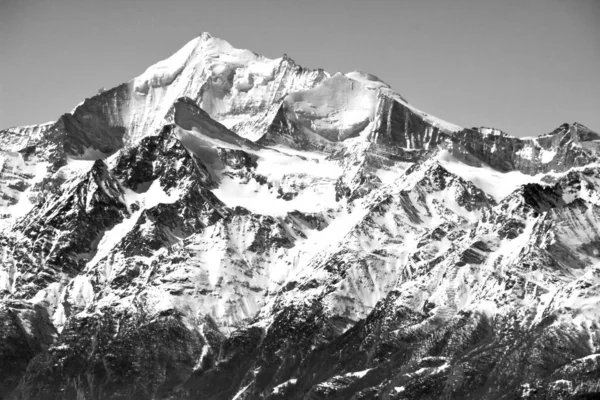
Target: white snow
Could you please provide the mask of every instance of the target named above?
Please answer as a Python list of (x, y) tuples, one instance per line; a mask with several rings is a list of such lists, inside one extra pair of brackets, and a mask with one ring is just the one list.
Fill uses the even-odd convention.
[(161, 186), (159, 179), (155, 179), (151, 184), (147, 191), (142, 194), (138, 194), (130, 190), (126, 190), (125, 201), (130, 209), (132, 203), (138, 203), (139, 209), (104, 234), (97, 248), (96, 254), (87, 264), (88, 269), (94, 266), (101, 260), (107, 256), (110, 252), (133, 228), (137, 222), (142, 212), (159, 204), (169, 204), (174, 202), (178, 199), (180, 195), (178, 191), (174, 190), (168, 195)]
[(540, 159), (542, 163), (548, 163), (552, 161), (556, 155), (556, 150), (549, 150), (541, 149), (540, 152)]
[(137, 77), (134, 81), (136, 91), (142, 93), (147, 93), (150, 88), (160, 87), (171, 84), (184, 67), (186, 62), (194, 50), (198, 45), (200, 41), (199, 36), (189, 42), (170, 57), (155, 64), (149, 67), (144, 73)]
[(111, 229), (105, 232), (97, 248), (96, 254), (94, 256), (87, 264), (88, 268), (94, 267), (98, 262), (107, 256), (110, 252), (131, 230), (135, 225), (141, 214), (144, 209), (140, 209), (130, 217), (124, 220), (119, 224), (116, 225)]
[(241, 206), (255, 213), (267, 215), (280, 216), (285, 216), (289, 211), (297, 210), (309, 212), (318, 211), (323, 208), (322, 200), (325, 200), (330, 205), (335, 202), (335, 190), (331, 189), (323, 196), (315, 192), (309, 194), (303, 193), (290, 201), (276, 198), (276, 192), (269, 190), (267, 186), (252, 180), (246, 184), (241, 184), (233, 179), (226, 177), (222, 181), (218, 188), (213, 190), (213, 193), (221, 200), (230, 207)]
[(461, 131), (463, 128), (459, 126), (436, 117), (429, 114), (417, 108), (411, 104), (403, 98), (398, 94), (389, 89), (388, 90), (382, 89), (392, 98), (410, 109), (410, 110), (419, 115), (426, 121), (431, 124), (437, 127), (450, 133)]
[[(316, 212), (337, 206), (335, 199), (335, 182), (342, 172), (338, 164), (325, 159), (325, 154), (319, 153), (305, 153), (302, 157), (294, 155), (291, 151), (287, 154), (282, 151), (277, 151), (268, 149), (253, 151), (246, 149), (247, 152), (258, 155), (256, 173), (267, 178), (274, 187), (270, 188), (265, 184), (260, 184), (254, 179), (242, 184), (238, 179), (223, 175), (219, 187), (212, 192), (228, 206), (241, 206), (259, 214), (278, 216), (284, 216), (289, 212), (295, 210), (306, 212)], [(291, 200), (284, 200), (278, 197), (277, 189), (300, 193)]]
[(81, 161), (94, 161), (99, 159), (103, 159), (107, 158), (110, 154), (105, 153), (93, 148), (88, 147), (83, 150), (85, 151), (81, 154), (71, 156), (68, 158), (68, 162)]
[[(27, 214), (35, 205), (31, 202), (30, 197), (36, 197), (38, 193), (34, 192), (34, 187), (37, 183), (41, 182), (46, 175), (50, 163), (35, 158), (25, 161), (20, 153), (16, 152), (5, 152), (0, 150), (0, 194), (4, 194), (17, 199), (17, 203), (11, 204), (0, 198), (0, 215), (9, 215), (10, 218), (0, 219), (0, 228), (10, 226), (19, 218)], [(23, 179), (28, 187), (22, 192), (9, 188), (7, 183), (18, 182)]]
[(69, 298), (71, 305), (82, 307), (86, 306), (91, 304), (94, 298), (94, 290), (89, 278), (83, 275), (77, 275), (71, 283), (71, 289), (69, 292)]
[(516, 190), (522, 185), (529, 183), (540, 182), (543, 175), (530, 176), (517, 171), (506, 172), (504, 173), (485, 165), (478, 167), (468, 165), (460, 161), (453, 156), (446, 150), (441, 150), (436, 157), (439, 163), (450, 172), (466, 180), (471, 182), (480, 189), (491, 196), (497, 201), (500, 201)]
[(306, 124), (308, 120), (310, 124), (303, 127), (331, 141), (343, 140), (349, 137), (358, 135), (374, 116), (377, 104), (377, 91), (368, 90), (363, 82), (348, 78), (339, 73), (327, 79), (318, 86), (312, 89), (290, 93), (284, 101), (300, 120)]
[(534, 153), (536, 148), (531, 145), (527, 145), (515, 153), (517, 155), (527, 160), (533, 161), (535, 153)]
[(360, 83), (365, 87), (371, 89), (380, 89), (389, 96), (410, 109), (412, 111), (421, 116), (424, 120), (441, 129), (450, 132), (457, 132), (463, 129), (462, 127), (433, 116), (416, 108), (397, 93), (392, 90), (386, 83), (373, 75), (362, 72), (354, 71), (346, 74), (345, 76)]
[(397, 162), (393, 167), (381, 168), (376, 170), (375, 174), (381, 181), (385, 185), (390, 184), (400, 177), (409, 167), (413, 165), (413, 163), (407, 162)]
[(247, 389), (253, 384), (251, 383), (244, 387), (239, 391), (236, 394), (232, 399), (233, 400), (238, 400), (242, 398), (242, 396)]
[(497, 307), (495, 303), (493, 301), (489, 300), (481, 300), (477, 305), (477, 309), (481, 312), (489, 319), (493, 318), (494, 316), (497, 312)]
[(143, 198), (141, 206), (148, 209), (153, 207), (159, 204), (169, 204), (173, 203), (178, 200), (181, 195), (178, 190), (172, 190), (170, 194), (167, 194), (162, 187), (159, 179), (154, 180), (148, 190), (143, 194)]
[(499, 136), (503, 135), (503, 133), (500, 129), (489, 127), (479, 127), (481, 128), (477, 128), (477, 131), (485, 135), (492, 135)]
[(360, 378), (364, 377), (369, 371), (373, 369), (374, 368), (370, 368), (365, 370), (344, 374), (347, 376), (355, 377)]
[[(351, 177), (362, 147), (345, 148), (350, 155), (343, 165), (328, 159), (328, 153), (294, 150), (282, 145), (262, 149), (231, 135), (212, 135), (195, 128), (190, 131), (177, 130), (180, 138), (202, 158), (219, 186), (212, 192), (228, 206), (243, 206), (259, 216), (233, 216), (203, 229), (192, 237), (184, 250), (194, 254), (175, 269), (161, 272), (162, 284), (150, 284), (152, 269), (145, 270), (139, 280), (151, 310), (186, 309), (186, 327), (197, 329), (193, 322), (198, 309), (216, 317), (227, 334), (241, 321), (257, 315), (285, 282), (314, 280), (327, 283), (331, 276), (321, 263), (344, 246), (349, 252), (341, 257), (350, 264), (342, 279), (326, 289), (332, 292), (324, 294), (324, 286), (290, 294), (286, 301), (308, 304), (318, 298), (329, 313), (337, 312), (356, 320), (363, 317), (401, 279), (400, 274), (415, 266), (407, 262), (425, 232), (447, 219), (455, 221), (462, 217), (473, 223), (481, 220), (479, 211), (469, 212), (456, 204), (454, 188), (440, 193), (427, 193), (420, 199), (414, 186), (423, 175), (402, 176), (409, 163), (399, 163), (372, 171), (384, 184), (361, 200), (335, 202), (335, 186), (337, 179)], [(216, 86), (218, 95), (205, 92), (199, 101), (207, 112), (227, 126), (247, 132), (262, 132), (261, 118), (276, 111), (274, 98), (281, 99), (286, 92), (290, 119), (302, 120), (304, 133), (311, 139), (335, 140), (362, 141), (373, 126), (378, 98), (383, 92), (435, 125), (451, 133), (461, 128), (416, 109), (377, 77), (359, 72), (334, 75), (315, 87), (314, 82), (325, 74), (308, 72), (291, 83), (276, 80), (282, 59), (270, 60), (248, 51), (235, 49), (224, 41), (204, 35), (187, 44), (172, 56), (152, 66), (133, 81), (136, 90), (122, 115), (124, 124), (145, 133), (163, 124), (163, 117), (179, 95), (197, 96), (206, 81)], [(468, 265), (448, 278), (441, 278), (449, 270), (437, 269), (421, 281), (401, 282), (404, 304), (421, 305), (428, 296), (441, 304), (435, 311), (437, 316), (464, 308), (476, 309), (490, 319), (502, 311), (502, 304), (495, 302), (504, 289), (491, 284), (478, 292), (474, 285), (489, 278), (490, 269), (501, 274), (519, 260), (519, 252), (529, 246), (536, 226), (528, 220), (524, 231), (518, 238), (501, 240), (481, 267)], [(144, 209), (179, 200), (181, 191), (166, 192), (156, 179), (143, 194), (126, 189), (123, 200), (132, 214), (102, 236), (94, 258), (88, 262), (86, 273), (99, 272), (106, 280), (120, 272), (119, 262), (102, 262), (135, 225)], [(527, 292), (520, 304), (534, 309), (536, 322), (553, 309), (553, 300), (574, 311), (567, 317), (583, 326), (599, 318), (600, 295), (593, 292), (559, 290), (547, 281), (542, 270), (520, 273), (529, 282), (549, 291), (545, 295)], [(467, 165), (443, 150), (435, 158), (452, 173), (470, 182), (499, 201), (528, 182), (542, 182), (542, 175), (531, 176), (516, 172), (502, 173), (486, 165), (478, 167)], [(69, 282), (56, 282), (39, 291), (31, 301), (58, 307), (53, 317), (58, 328), (64, 323), (64, 309), (58, 304), (60, 295), (67, 293), (72, 304), (83, 308), (96, 300), (91, 280), (82, 275)], [(215, 147), (243, 150), (257, 158), (256, 174), (264, 176), (272, 187), (238, 175), (223, 166)], [(263, 215), (274, 217), (273, 233), (280, 228), (293, 240), (293, 248), (269, 248), (261, 253), (248, 250), (262, 226)], [(33, 177), (28, 183), (40, 182), (47, 174), (47, 162), (25, 163), (20, 155), (0, 152), (0, 169), (5, 177), (15, 169)], [(414, 224), (397, 204), (379, 213), (369, 208), (379, 194), (390, 194), (395, 202), (404, 190), (424, 221)], [(55, 177), (70, 178), (89, 169), (94, 160), (108, 156), (88, 148), (79, 157), (69, 159)], [(321, 214), (326, 222), (322, 231), (288, 223), (292, 210)], [(95, 305), (113, 305), (118, 309), (131, 309), (136, 294), (107, 292)], [(522, 157), (548, 163), (554, 159), (556, 151), (541, 149), (535, 142), (519, 152)], [(26, 190), (11, 208), (0, 204), (0, 212), (9, 211), (15, 217), (24, 215), (33, 207)], [(583, 185), (579, 191), (563, 194), (568, 203), (578, 198), (600, 206), (598, 192)], [(445, 238), (436, 243), (428, 243), (425, 251), (437, 257), (464, 243)], [(15, 271), (4, 265), (0, 272), (0, 289), (14, 291)], [(561, 238), (557, 227), (556, 237), (544, 238), (548, 243), (557, 238), (574, 248), (583, 241), (580, 237)], [(594, 220), (585, 226), (598, 228), (595, 216), (590, 214), (569, 214), (569, 218)], [(479, 128), (484, 135), (504, 135), (501, 131), (491, 128)], [(420, 368), (416, 376), (439, 372), (441, 368)], [(299, 195), (288, 201), (279, 198), (278, 190)], [(292, 379), (272, 389), (274, 394), (297, 381)], [(148, 263), (168, 251), (163, 249), (142, 260)], [(362, 379), (370, 369), (345, 374)], [(185, 288), (185, 295), (172, 295), (168, 290)], [(204, 345), (198, 366), (211, 350)], [(591, 271), (577, 272), (578, 279), (584, 279)], [(588, 229), (580, 235), (592, 237), (594, 229)], [(148, 220), (140, 229), (153, 228)], [(116, 159), (113, 155), (106, 162), (110, 166)], [(245, 386), (235, 397), (244, 397)], [(406, 389), (400, 386), (393, 388), (400, 393)], [(235, 125), (250, 122), (243, 129)]]
[(295, 385), (297, 383), (297, 379), (293, 378), (278, 385), (273, 388), (272, 393), (276, 395), (281, 393), (287, 386)]
[(390, 88), (390, 86), (381, 80), (377, 77), (371, 74), (359, 71), (351, 71), (353, 72), (346, 73), (345, 76), (360, 83), (369, 88), (375, 89), (384, 88)]

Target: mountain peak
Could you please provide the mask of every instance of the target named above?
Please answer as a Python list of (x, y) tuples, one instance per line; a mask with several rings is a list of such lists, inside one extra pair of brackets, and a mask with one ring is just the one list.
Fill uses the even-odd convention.
[(361, 71), (354, 70), (345, 74), (345, 76), (349, 78), (363, 83), (368, 85), (368, 86), (376, 88), (381, 87), (390, 88), (390, 86), (376, 76), (372, 74)]
[(545, 137), (567, 135), (572, 139), (577, 141), (581, 141), (600, 140), (600, 135), (596, 132), (590, 129), (584, 125), (577, 122), (569, 123), (565, 122), (551, 132), (539, 136), (540, 138)]
[(573, 122), (572, 125), (573, 126), (577, 128), (579, 130), (593, 132), (595, 133), (596, 132), (586, 126), (578, 122)]
[(199, 35), (199, 38), (202, 40), (208, 40), (213, 38), (213, 37), (209, 32), (205, 31)]

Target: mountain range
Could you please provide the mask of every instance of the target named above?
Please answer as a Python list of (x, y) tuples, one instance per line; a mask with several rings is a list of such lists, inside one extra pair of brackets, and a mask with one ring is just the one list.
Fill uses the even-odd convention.
[(365, 72), (335, 73), (304, 68), (287, 56), (271, 60), (204, 33), (127, 83), (99, 92), (50, 123), (0, 130), (0, 399), (357, 399), (600, 399), (600, 135), (580, 123), (566, 123), (542, 135), (519, 139), (492, 127), (462, 128), (419, 110), (379, 78)]

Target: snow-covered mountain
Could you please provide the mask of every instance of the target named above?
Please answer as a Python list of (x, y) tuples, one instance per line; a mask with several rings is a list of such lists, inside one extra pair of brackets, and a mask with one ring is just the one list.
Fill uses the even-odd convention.
[(273, 61), (204, 33), (132, 80), (87, 99), (53, 123), (0, 130), (0, 399), (540, 399), (597, 398), (600, 389), (600, 135), (578, 123), (562, 125), (549, 134), (521, 139), (492, 128), (461, 128), (419, 110), (375, 76), (357, 71), (344, 74), (302, 68), (286, 55)]

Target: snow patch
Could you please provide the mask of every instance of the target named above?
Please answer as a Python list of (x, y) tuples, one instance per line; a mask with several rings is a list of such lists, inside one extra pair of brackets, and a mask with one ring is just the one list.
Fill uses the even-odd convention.
[(110, 252), (133, 228), (138, 220), (143, 210), (141, 209), (128, 218), (127, 218), (120, 223), (116, 225), (111, 229), (105, 232), (97, 248), (96, 254), (94, 256), (87, 264), (87, 268), (94, 267), (99, 261), (108, 256)]
[(110, 251), (133, 229), (143, 211), (159, 204), (169, 204), (178, 200), (180, 196), (179, 190), (174, 190), (169, 194), (166, 193), (160, 184), (160, 179), (156, 179), (152, 183), (147, 191), (141, 195), (131, 190), (126, 190), (124, 200), (131, 211), (133, 203), (137, 203), (139, 207), (133, 214), (109, 230), (104, 233), (97, 248), (96, 254), (87, 264), (87, 268), (93, 267), (104, 258), (109, 255)]
[(557, 154), (556, 150), (547, 150), (544, 149), (540, 150), (540, 159), (542, 163), (548, 163), (552, 161), (556, 155)]
[(441, 150), (436, 157), (440, 164), (450, 172), (473, 184), (483, 191), (491, 196), (498, 202), (505, 198), (519, 188), (519, 187), (528, 183), (540, 183), (543, 175), (530, 176), (517, 171), (513, 171), (504, 173), (487, 166), (478, 167), (470, 166), (457, 159), (446, 150)]
[(297, 383), (297, 379), (293, 378), (278, 385), (273, 388), (272, 393), (273, 395), (283, 394), (283, 391), (286, 387), (295, 385)]
[(198, 45), (200, 38), (198, 37), (189, 42), (170, 57), (151, 66), (141, 75), (134, 79), (134, 83), (135, 91), (142, 94), (147, 94), (149, 89), (164, 86), (171, 84), (183, 69), (187, 60)]
[(362, 371), (353, 372), (345, 374), (345, 376), (349, 376), (353, 377), (362, 378), (371, 370), (374, 368), (370, 368)]
[(89, 277), (81, 275), (77, 275), (71, 283), (71, 288), (69, 292), (69, 299), (72, 305), (84, 307), (92, 303), (94, 298), (94, 290), (89, 278)]

